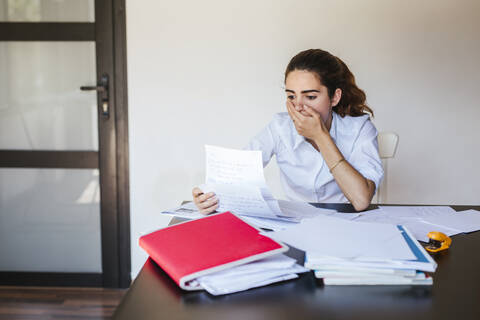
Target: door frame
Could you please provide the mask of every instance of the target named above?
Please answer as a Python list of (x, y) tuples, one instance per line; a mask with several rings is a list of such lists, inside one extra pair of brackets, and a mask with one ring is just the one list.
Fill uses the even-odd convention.
[[(128, 115), (125, 0), (95, 0), (95, 22), (76, 23), (28, 22), (0, 22), (0, 41), (96, 41), (97, 80), (106, 72), (110, 77), (110, 86), (109, 101), (110, 115), (108, 119), (101, 115), (98, 107), (99, 137), (99, 148), (101, 155), (94, 151), (0, 150), (0, 167), (7, 168), (100, 168), (101, 212), (101, 229), (102, 273), (21, 272), (0, 272), (0, 285), (91, 286), (126, 288), (131, 284), (129, 173)], [(101, 95), (97, 93), (97, 105), (101, 105)]]

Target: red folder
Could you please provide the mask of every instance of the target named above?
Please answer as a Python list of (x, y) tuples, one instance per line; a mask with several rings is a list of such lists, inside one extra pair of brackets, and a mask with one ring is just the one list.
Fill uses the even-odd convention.
[(189, 281), (201, 276), (234, 266), (243, 264), (270, 256), (278, 253), (287, 251), (288, 247), (281, 243), (260, 234), (257, 229), (230, 212), (225, 212), (207, 216), (199, 219), (185, 222), (170, 226), (140, 237), (139, 244), (162, 269), (182, 288), (186, 290), (198, 290), (202, 288)]

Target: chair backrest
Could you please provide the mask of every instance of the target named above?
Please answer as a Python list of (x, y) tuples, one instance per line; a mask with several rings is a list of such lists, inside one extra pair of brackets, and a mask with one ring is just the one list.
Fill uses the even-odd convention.
[(377, 137), (378, 141), (379, 149), (379, 154), (381, 159), (393, 158), (395, 155), (397, 149), (399, 137), (396, 133), (392, 132), (380, 132)]

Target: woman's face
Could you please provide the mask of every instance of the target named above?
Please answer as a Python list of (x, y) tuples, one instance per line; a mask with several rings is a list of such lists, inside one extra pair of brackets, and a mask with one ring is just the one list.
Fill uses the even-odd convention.
[[(331, 100), (329, 96), (327, 87), (322, 84), (316, 74), (312, 72), (303, 70), (295, 70), (288, 73), (285, 83), (286, 87), (287, 103), (291, 102), (297, 111), (308, 117), (310, 115), (305, 111), (304, 106), (309, 106), (319, 113), (325, 123), (329, 118), (332, 106), (339, 102), (336, 100), (337, 91)], [(341, 94), (340, 88), (336, 90)]]

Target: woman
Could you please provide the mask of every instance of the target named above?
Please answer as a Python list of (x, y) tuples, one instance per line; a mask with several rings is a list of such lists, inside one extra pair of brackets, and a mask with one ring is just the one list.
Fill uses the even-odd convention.
[[(350, 202), (358, 212), (367, 208), (383, 176), (382, 164), (378, 153), (377, 130), (371, 122), (369, 115), (374, 113), (365, 103), (366, 97), (364, 92), (358, 88), (353, 75), (343, 61), (327, 52), (319, 49), (311, 49), (301, 52), (293, 57), (285, 70), (285, 90), (287, 98), (286, 105), (288, 113), (276, 114), (271, 122), (255, 137), (250, 142), (247, 149), (262, 151), (263, 165), (267, 165), (272, 156), (276, 155), (283, 187), (289, 199), (310, 202)], [(196, 205), (201, 213), (206, 214), (213, 212), (218, 208), (218, 200), (213, 193), (203, 194), (199, 188), (194, 188), (192, 194)]]

